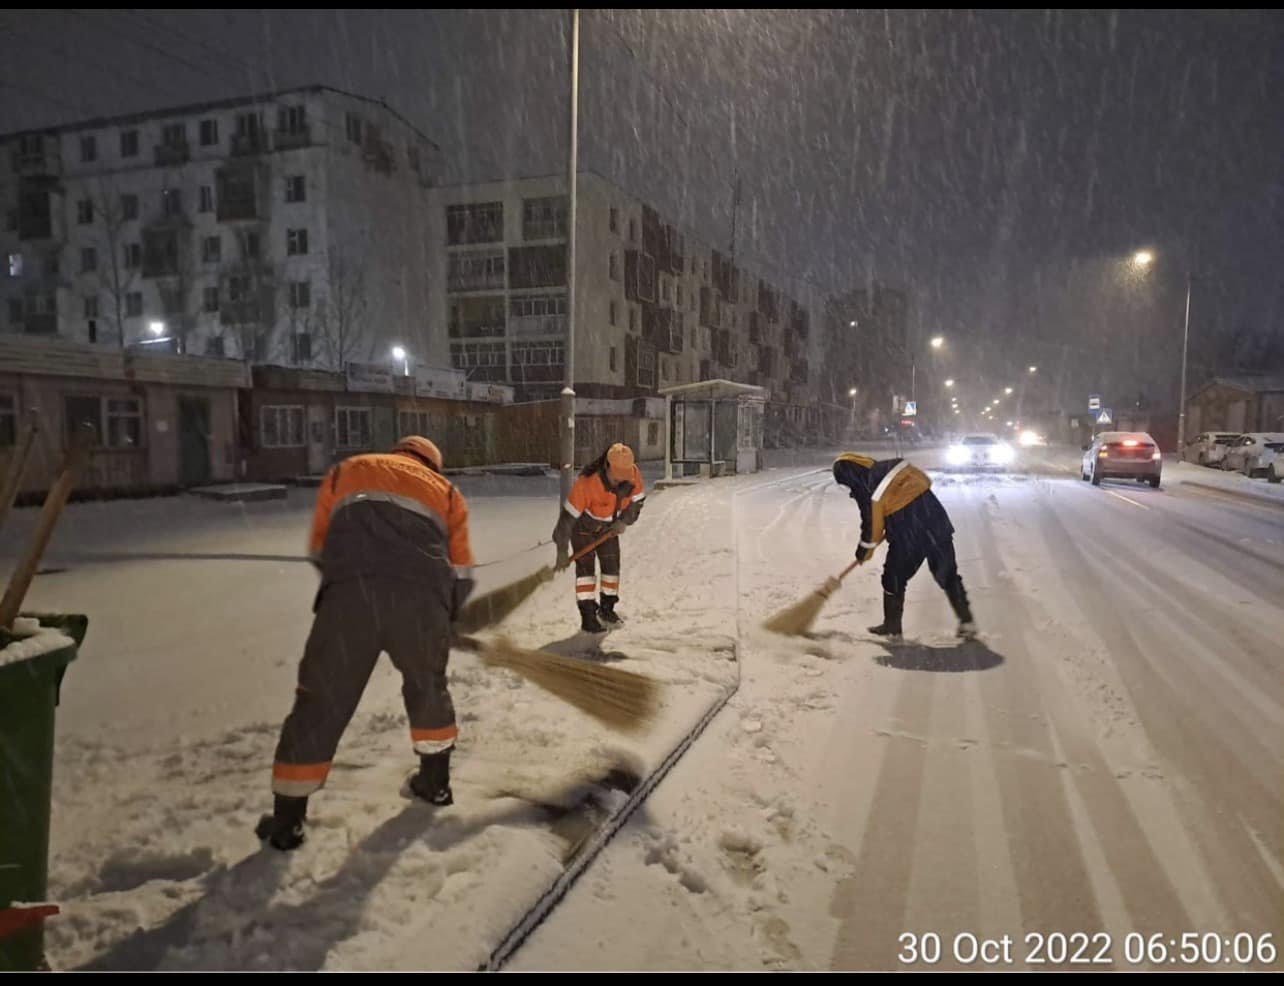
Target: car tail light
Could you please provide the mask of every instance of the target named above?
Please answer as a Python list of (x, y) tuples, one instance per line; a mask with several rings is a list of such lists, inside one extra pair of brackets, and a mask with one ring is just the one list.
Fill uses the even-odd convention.
[(1104, 449), (1099, 452), (1099, 457), (1102, 458), (1108, 457), (1109, 454), (1107, 450)]
[(1162, 459), (1162, 451), (1156, 450), (1152, 455), (1152, 460), (1158, 461)]
[(1133, 440), (1125, 440), (1122, 444), (1126, 447), (1135, 447), (1139, 445), (1139, 443), (1137, 440)]

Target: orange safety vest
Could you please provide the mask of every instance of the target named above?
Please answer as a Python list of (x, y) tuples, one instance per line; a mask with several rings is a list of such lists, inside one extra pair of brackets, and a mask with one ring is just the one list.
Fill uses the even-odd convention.
[(607, 488), (600, 470), (588, 476), (581, 475), (575, 481), (564, 507), (577, 520), (586, 515), (592, 520), (610, 524), (632, 504), (641, 502), (646, 498), (640, 469), (634, 464), (630, 481), (632, 488), (632, 493), (618, 499), (615, 491)]

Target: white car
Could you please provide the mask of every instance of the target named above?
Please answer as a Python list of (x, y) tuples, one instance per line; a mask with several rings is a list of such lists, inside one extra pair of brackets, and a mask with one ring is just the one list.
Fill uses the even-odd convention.
[(1219, 463), (1230, 445), (1240, 437), (1239, 433), (1219, 432), (1207, 432), (1199, 435), (1181, 450), (1181, 457), (1183, 461), (1195, 462), (1201, 465), (1210, 466)]
[(949, 446), (946, 453), (946, 459), (949, 466), (957, 468), (1002, 468), (1011, 464), (1015, 458), (1015, 452), (1012, 446), (992, 433), (974, 433), (964, 435), (961, 439)]
[(1267, 479), (1272, 483), (1279, 483), (1284, 480), (1284, 443), (1273, 442), (1268, 444), (1257, 460), (1258, 469), (1265, 473)]
[(1261, 432), (1243, 434), (1229, 446), (1221, 461), (1221, 469), (1228, 471), (1238, 471), (1247, 476), (1253, 476), (1265, 468), (1258, 463), (1262, 453), (1268, 450), (1269, 445), (1284, 443), (1284, 433), (1274, 433)]

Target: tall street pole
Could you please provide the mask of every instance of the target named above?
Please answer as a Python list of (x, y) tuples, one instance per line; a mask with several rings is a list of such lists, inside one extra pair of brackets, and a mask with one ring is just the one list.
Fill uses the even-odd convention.
[(1193, 274), (1188, 271), (1183, 340), (1181, 379), (1177, 447), (1179, 456), (1185, 446), (1185, 434), (1187, 383), (1187, 361), (1189, 330), (1189, 323)]
[(561, 395), (560, 436), (561, 491), (562, 503), (569, 497), (574, 475), (575, 443), (575, 393), (574, 388), (576, 300), (575, 296), (578, 129), (579, 49), (579, 9), (572, 9), (570, 28), (570, 73), (568, 175), (567, 244), (566, 268), (567, 306), (565, 348), (565, 383)]

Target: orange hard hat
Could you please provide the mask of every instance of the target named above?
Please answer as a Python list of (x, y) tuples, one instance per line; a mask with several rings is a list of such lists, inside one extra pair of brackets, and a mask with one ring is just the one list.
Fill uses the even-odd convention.
[(394, 448), (395, 452), (410, 454), (424, 461), (440, 472), (443, 466), (443, 458), (441, 452), (434, 442), (424, 437), (416, 435), (412, 435), (401, 438)]
[(632, 478), (634, 466), (634, 454), (628, 446), (622, 443), (615, 443), (607, 450), (606, 460), (609, 474), (611, 479), (616, 482), (622, 482)]

